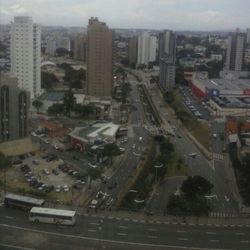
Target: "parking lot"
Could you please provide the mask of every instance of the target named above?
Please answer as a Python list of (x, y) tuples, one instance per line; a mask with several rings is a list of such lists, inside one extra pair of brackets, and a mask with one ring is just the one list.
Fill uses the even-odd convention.
[(209, 111), (205, 102), (197, 99), (194, 95), (189, 87), (183, 86), (180, 89), (181, 92), (183, 96), (184, 102), (184, 104), (189, 111), (196, 117), (200, 119), (210, 120), (210, 115)]
[(63, 161), (56, 156), (52, 154), (47, 154), (39, 152), (34, 153), (30, 153), (16, 157), (13, 161), (13, 165), (15, 170), (12, 177), (26, 184), (22, 185), (25, 189), (29, 188), (34, 191), (44, 193), (67, 193), (74, 189), (83, 189), (87, 181), (87, 176), (82, 173), (78, 171), (71, 165)]

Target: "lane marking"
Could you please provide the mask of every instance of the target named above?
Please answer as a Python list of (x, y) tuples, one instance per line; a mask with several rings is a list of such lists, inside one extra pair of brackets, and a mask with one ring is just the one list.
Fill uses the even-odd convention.
[(117, 233), (117, 235), (124, 236), (128, 235), (125, 233)]
[(240, 233), (236, 233), (236, 235), (245, 235), (245, 233), (244, 233), (238, 232)]
[(154, 232), (158, 230), (154, 228), (149, 228), (146, 230), (150, 231), (154, 231)]
[(149, 235), (148, 238), (151, 238), (154, 239), (159, 237), (153, 235)]
[(244, 240), (240, 241), (240, 243), (249, 243), (249, 241), (247, 240)]
[(178, 230), (175, 232), (180, 233), (187, 233), (187, 231), (182, 230)]
[(5, 218), (10, 219), (14, 219), (14, 217), (8, 216), (4, 216)]
[(97, 230), (92, 229), (88, 229), (88, 232), (96, 232)]
[(178, 238), (178, 240), (185, 241), (189, 240), (186, 238)]
[(0, 246), (12, 248), (16, 249), (27, 250), (36, 250), (33, 248), (28, 248), (19, 246), (13, 245), (8, 244), (0, 243)]
[[(102, 239), (102, 242), (113, 243), (120, 244), (125, 245), (123, 244), (135, 246), (155, 247), (156, 247), (164, 249), (169, 248), (180, 250), (180, 249), (193, 250), (214, 250), (214, 248), (194, 247), (189, 247), (177, 245), (159, 244), (154, 244), (139, 242), (133, 242), (117, 240)], [(15, 229), (29, 232), (40, 233), (47, 235), (51, 235), (59, 237), (63, 237), (86, 240), (90, 240), (98, 242), (101, 240), (99, 238), (76, 235), (59, 233), (55, 232), (51, 232), (35, 229), (22, 227), (4, 224), (0, 223), (0, 226), (3, 227)], [(230, 249), (222, 248), (224, 249), (219, 249), (222, 250), (232, 250)]]
[(219, 240), (215, 239), (211, 239), (210, 242), (219, 242)]
[(206, 234), (213, 235), (217, 234), (215, 233), (217, 232), (206, 232)]
[(119, 226), (119, 228), (126, 229), (128, 229), (128, 226), (121, 226), (123, 225)]
[(88, 224), (93, 225), (99, 226), (101, 224), (94, 222), (92, 222)]

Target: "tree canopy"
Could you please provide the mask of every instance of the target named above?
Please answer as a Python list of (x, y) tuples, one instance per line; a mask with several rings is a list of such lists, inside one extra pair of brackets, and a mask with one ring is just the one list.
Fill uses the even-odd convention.
[(53, 104), (53, 105), (49, 107), (47, 111), (49, 115), (56, 115), (63, 114), (64, 112), (64, 105), (60, 103), (57, 103)]
[(195, 176), (193, 177), (189, 176), (183, 183), (181, 187), (182, 192), (189, 196), (189, 197), (204, 196), (210, 193), (211, 189), (213, 188), (213, 184), (212, 184), (207, 180), (204, 178), (200, 176)]
[(44, 104), (40, 101), (36, 99), (36, 101), (35, 99), (32, 103), (32, 104), (36, 109), (38, 113), (40, 108), (40, 107)]
[(55, 86), (53, 85), (58, 82), (58, 78), (52, 73), (44, 71), (42, 71), (41, 74), (41, 87), (44, 89), (51, 89)]

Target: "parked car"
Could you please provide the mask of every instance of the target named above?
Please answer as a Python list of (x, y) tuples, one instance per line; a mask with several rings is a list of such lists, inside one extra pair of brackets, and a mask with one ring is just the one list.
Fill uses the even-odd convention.
[(52, 172), (54, 175), (58, 175), (59, 174), (57, 170), (55, 169), (53, 169)]
[(69, 189), (68, 185), (64, 185), (63, 187), (63, 191), (66, 192), (70, 191), (69, 190)]
[(55, 192), (61, 192), (61, 185), (57, 185), (56, 187), (55, 185)]
[(73, 186), (73, 188), (78, 189), (82, 189), (83, 187), (83, 185), (79, 183), (75, 183)]
[(42, 171), (43, 174), (48, 175), (50, 174), (49, 170), (46, 168), (45, 167)]

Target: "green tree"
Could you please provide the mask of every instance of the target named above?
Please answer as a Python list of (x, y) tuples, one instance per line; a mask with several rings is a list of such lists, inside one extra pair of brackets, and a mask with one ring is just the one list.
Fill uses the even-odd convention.
[(39, 110), (43, 104), (42, 102), (36, 99), (36, 101), (35, 99), (32, 103), (32, 106), (36, 108), (37, 112), (39, 112)]
[(49, 107), (47, 111), (49, 115), (56, 115), (63, 114), (64, 112), (64, 105), (59, 103), (57, 103), (53, 104), (53, 105)]
[(69, 51), (67, 49), (63, 48), (57, 48), (56, 51), (56, 55), (59, 56), (65, 56), (69, 54)]
[(99, 168), (95, 168), (91, 167), (88, 169), (89, 183), (89, 187), (91, 187), (91, 185), (92, 181), (97, 179), (101, 177), (102, 172)]
[(168, 104), (172, 104), (174, 101), (174, 95), (172, 91), (166, 91), (163, 95), (163, 96), (165, 100)]
[(42, 71), (41, 74), (41, 87), (44, 89), (52, 89), (55, 83), (57, 83), (59, 81), (57, 77), (52, 73), (46, 72), (47, 71)]
[(4, 184), (3, 190), (4, 188), (4, 194), (6, 191), (6, 170), (11, 166), (11, 162), (10, 158), (5, 156), (4, 154), (0, 152), (0, 170), (3, 171), (4, 175), (4, 181), (3, 186)]
[(64, 101), (63, 99), (65, 110), (66, 115), (69, 117), (71, 116), (71, 113), (74, 109), (75, 103), (76, 105), (75, 100), (75, 98), (73, 93), (71, 89), (69, 89), (64, 95)]
[(111, 165), (112, 163), (112, 157), (115, 156), (119, 155), (121, 153), (119, 148), (116, 144), (110, 143), (109, 143), (105, 145), (103, 151), (103, 156), (105, 156), (109, 157), (110, 161)]
[(200, 176), (195, 176), (193, 177), (189, 176), (183, 183), (181, 187), (182, 192), (184, 193), (191, 198), (194, 198), (198, 196), (204, 196), (210, 193), (211, 189), (213, 188), (213, 184), (212, 184), (207, 180), (204, 178)]

